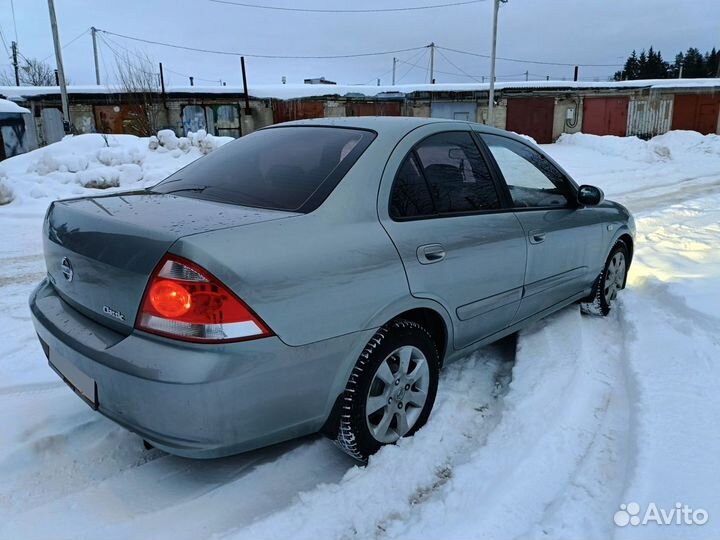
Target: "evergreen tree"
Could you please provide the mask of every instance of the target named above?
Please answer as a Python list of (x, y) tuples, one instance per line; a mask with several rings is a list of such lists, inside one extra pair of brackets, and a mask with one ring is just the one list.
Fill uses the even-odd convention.
[(699, 49), (690, 47), (685, 54), (683, 74), (683, 78), (698, 78), (707, 76), (707, 71), (704, 56), (700, 53)]
[(641, 79), (645, 78), (645, 74), (647, 70), (647, 56), (645, 50), (642, 50), (639, 56), (638, 63), (638, 73), (636, 79)]
[(720, 53), (714, 46), (711, 51), (705, 55), (706, 73), (706, 77), (720, 77)]
[(682, 78), (709, 78), (720, 77), (720, 51), (715, 47), (710, 51), (703, 53), (697, 48), (691, 47), (685, 52), (681, 52), (676, 55), (672, 64), (664, 60), (660, 51), (656, 51), (652, 45), (646, 52), (644, 48), (638, 56), (634, 49), (627, 59), (622, 70), (616, 72), (613, 77), (616, 81), (623, 80), (678, 78), (682, 74)]
[(614, 80), (634, 80), (638, 78), (639, 74), (639, 64), (637, 55), (634, 49), (631, 54), (626, 61), (623, 70), (616, 72), (614, 76)]

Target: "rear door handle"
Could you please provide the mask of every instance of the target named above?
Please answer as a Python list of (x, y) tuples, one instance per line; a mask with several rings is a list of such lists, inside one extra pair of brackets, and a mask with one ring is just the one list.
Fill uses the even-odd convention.
[(417, 252), (417, 258), (421, 264), (429, 264), (441, 261), (445, 258), (446, 252), (441, 244), (429, 244), (418, 247)]
[(543, 231), (531, 231), (529, 234), (529, 240), (531, 244), (538, 244), (544, 242), (546, 235), (547, 234)]

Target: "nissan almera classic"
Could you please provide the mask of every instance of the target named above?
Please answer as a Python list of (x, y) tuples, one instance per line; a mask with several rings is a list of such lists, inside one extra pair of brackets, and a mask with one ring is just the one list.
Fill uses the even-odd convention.
[(150, 189), (53, 202), (47, 212), (43, 228), (47, 276), (30, 296), (33, 321), (50, 366), (90, 406), (160, 449), (182, 456), (208, 458), (242, 452), (315, 432), (324, 432), (351, 456), (363, 460), (382, 446), (414, 434), (429, 419), (442, 366), (576, 301), (586, 310), (606, 316), (624, 285), (633, 253), (634, 220), (623, 206), (605, 200), (599, 188), (578, 184), (537, 146), (514, 134), (467, 122), (428, 119), (360, 117), (294, 122), (262, 129), (228, 144), (189, 165)]

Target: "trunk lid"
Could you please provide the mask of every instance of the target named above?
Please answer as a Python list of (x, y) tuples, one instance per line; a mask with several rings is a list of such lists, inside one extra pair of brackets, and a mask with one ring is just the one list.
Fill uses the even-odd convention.
[(44, 250), (48, 277), (63, 299), (79, 311), (100, 323), (126, 333), (131, 331), (148, 281), (154, 269), (173, 243), (181, 237), (225, 228), (244, 226), (299, 215), (288, 212), (252, 208), (168, 194), (160, 194), (143, 191), (106, 196), (57, 201), (51, 204), (44, 223)]

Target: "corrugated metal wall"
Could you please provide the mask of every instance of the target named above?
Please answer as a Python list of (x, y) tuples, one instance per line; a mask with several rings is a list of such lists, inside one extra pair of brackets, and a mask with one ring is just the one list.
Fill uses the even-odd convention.
[(646, 98), (631, 99), (629, 106), (627, 133), (630, 136), (637, 136), (644, 139), (648, 139), (654, 136), (665, 133), (670, 130), (673, 113), (673, 96), (651, 96)]

